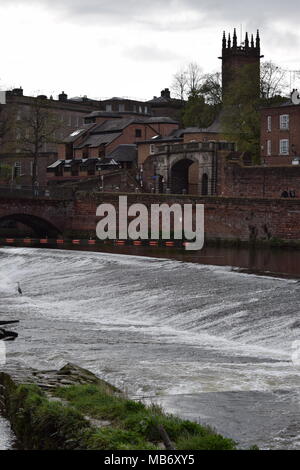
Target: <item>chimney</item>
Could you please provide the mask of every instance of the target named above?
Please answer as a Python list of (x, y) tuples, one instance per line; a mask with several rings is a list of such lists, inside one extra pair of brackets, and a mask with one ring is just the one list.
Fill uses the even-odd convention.
[(64, 91), (62, 91), (62, 92), (58, 97), (59, 101), (67, 101), (68, 97), (67, 93), (66, 95)]
[(165, 89), (161, 91), (161, 97), (163, 97), (169, 99), (171, 98), (170, 93), (170, 92), (169, 88), (165, 88)]
[(16, 88), (12, 90), (12, 94), (15, 96), (19, 96), (19, 97), (23, 96), (23, 91), (22, 87), (18, 87), (20, 88)]

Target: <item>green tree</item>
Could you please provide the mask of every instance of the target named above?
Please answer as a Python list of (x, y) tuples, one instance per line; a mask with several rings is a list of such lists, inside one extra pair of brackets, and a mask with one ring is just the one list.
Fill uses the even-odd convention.
[(190, 96), (186, 105), (184, 109), (183, 114), (182, 120), (185, 127), (195, 127), (206, 128), (211, 125), (215, 118), (217, 113), (215, 107), (206, 103), (203, 95), (198, 93)]
[(206, 103), (212, 106), (216, 106), (220, 107), (222, 103), (222, 77), (221, 73), (218, 72), (206, 74), (202, 76), (201, 85), (199, 89), (200, 94), (204, 97)]

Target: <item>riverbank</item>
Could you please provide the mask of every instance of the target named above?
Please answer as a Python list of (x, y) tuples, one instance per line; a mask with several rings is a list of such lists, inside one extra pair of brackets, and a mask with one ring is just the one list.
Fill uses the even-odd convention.
[(130, 400), (117, 388), (100, 379), (90, 372), (71, 363), (56, 371), (37, 372), (39, 371), (0, 372), (0, 376), (2, 411), (10, 422), (16, 437), (18, 449), (35, 450), (158, 450), (166, 449), (187, 450), (235, 450), (235, 443), (230, 439), (225, 438), (208, 427), (170, 415), (165, 414), (157, 405), (146, 406), (141, 402)]

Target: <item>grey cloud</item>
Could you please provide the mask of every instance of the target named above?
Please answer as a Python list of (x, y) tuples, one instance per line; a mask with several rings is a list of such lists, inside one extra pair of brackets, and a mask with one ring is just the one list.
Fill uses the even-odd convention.
[(183, 60), (184, 58), (178, 54), (172, 51), (165, 50), (152, 45), (144, 46), (146, 45), (142, 45), (134, 47), (124, 50), (123, 55), (125, 55), (131, 59), (146, 62), (150, 62), (167, 61), (169, 62), (173, 60)]
[(221, 20), (232, 23), (237, 22), (247, 23), (247, 19), (255, 20), (261, 24), (269, 23), (270, 19), (275, 20), (286, 20), (297, 23), (300, 11), (300, 5), (298, 0), (289, 0), (288, 5), (283, 5), (282, 0), (254, 0), (245, 2), (241, 0), (149, 0), (69, 0), (1, 0), (1, 4), (8, 3), (12, 5), (13, 3), (26, 5), (31, 4), (43, 5), (52, 10), (59, 12), (79, 21), (85, 21), (86, 19), (98, 21), (102, 19), (113, 18), (119, 21), (146, 21), (149, 14), (148, 22), (154, 26), (158, 21), (163, 19), (168, 20), (168, 14), (176, 12), (180, 13), (191, 12), (198, 14), (204, 15), (204, 21), (210, 23)]

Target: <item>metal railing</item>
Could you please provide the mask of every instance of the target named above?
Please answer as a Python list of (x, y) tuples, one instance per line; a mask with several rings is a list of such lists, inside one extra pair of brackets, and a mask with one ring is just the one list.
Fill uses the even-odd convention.
[(62, 199), (60, 200), (69, 199), (73, 199), (75, 196), (75, 188), (47, 187), (41, 187), (41, 186), (33, 188), (30, 186), (25, 186), (21, 185), (11, 186), (0, 185), (0, 198), (11, 198), (42, 199)]

